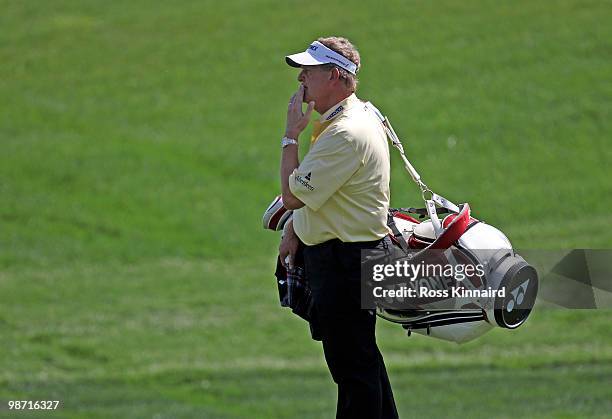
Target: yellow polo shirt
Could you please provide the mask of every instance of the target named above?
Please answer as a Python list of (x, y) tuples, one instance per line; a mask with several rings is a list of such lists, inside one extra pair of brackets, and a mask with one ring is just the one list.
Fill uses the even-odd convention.
[(388, 143), (381, 123), (354, 94), (331, 108), (319, 119), (322, 129), (299, 166), (289, 177), (289, 186), (292, 193), (306, 205), (293, 212), (293, 226), (297, 235), (306, 245), (313, 245), (337, 238), (344, 242), (356, 242), (377, 240), (388, 234), (387, 217), (390, 198), (390, 163)]

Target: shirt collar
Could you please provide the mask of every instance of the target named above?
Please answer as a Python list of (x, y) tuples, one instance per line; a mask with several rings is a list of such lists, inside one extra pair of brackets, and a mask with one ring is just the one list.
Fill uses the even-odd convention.
[(319, 119), (319, 122), (322, 123), (328, 122), (334, 119), (356, 103), (360, 101), (359, 100), (354, 93), (342, 101), (333, 106), (323, 114), (321, 116)]

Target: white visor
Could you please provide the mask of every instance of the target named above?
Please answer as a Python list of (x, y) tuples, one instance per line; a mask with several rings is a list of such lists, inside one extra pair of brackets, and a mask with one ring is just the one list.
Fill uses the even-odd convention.
[(346, 70), (356, 76), (357, 69), (357, 65), (343, 56), (330, 49), (318, 41), (313, 41), (305, 52), (295, 54), (286, 56), (286, 60), (287, 64), (293, 67), (299, 67), (303, 65), (319, 65), (332, 63)]

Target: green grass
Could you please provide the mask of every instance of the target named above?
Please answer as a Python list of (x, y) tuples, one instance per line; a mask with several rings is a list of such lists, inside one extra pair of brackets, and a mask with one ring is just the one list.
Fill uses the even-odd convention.
[[(64, 408), (44, 417), (316, 418), (333, 416), (336, 395), (318, 344), (309, 339), (306, 324), (278, 306), (272, 274), (278, 235), (260, 229), (261, 213), (278, 190), (279, 139), (283, 131), (286, 100), (297, 86), (296, 73), (283, 64), (284, 54), (298, 51), (318, 35), (341, 34), (353, 39), (362, 54), (360, 96), (371, 100), (390, 117), (416, 167), (434, 190), (455, 201), (470, 202), (475, 215), (501, 228), (518, 248), (608, 248), (612, 247), (609, 163), (612, 159), (612, 54), (611, 3), (602, 1), (496, 2), (482, 1), (312, 3), (251, 1), (154, 3), (50, 2), (0, 2), (0, 296), (0, 402), (13, 399), (62, 399)], [(607, 417), (612, 409), (612, 346), (609, 310), (566, 311), (541, 308), (517, 331), (494, 330), (476, 341), (459, 346), (419, 336), (405, 337), (401, 328), (380, 320), (378, 333), (402, 417)], [(419, 197), (397, 155), (393, 155), (392, 202), (398, 206), (418, 205)]]

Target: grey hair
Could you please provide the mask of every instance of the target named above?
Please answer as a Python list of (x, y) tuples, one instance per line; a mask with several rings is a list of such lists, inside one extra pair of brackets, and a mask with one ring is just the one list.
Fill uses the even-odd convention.
[[(347, 38), (331, 36), (333, 37), (321, 37), (317, 41), (356, 64), (358, 72), (361, 67), (360, 62), (360, 56), (358, 50)], [(357, 76), (338, 66), (333, 64), (325, 64), (321, 67), (328, 69), (337, 68), (345, 84), (352, 92), (356, 91), (358, 80)]]

